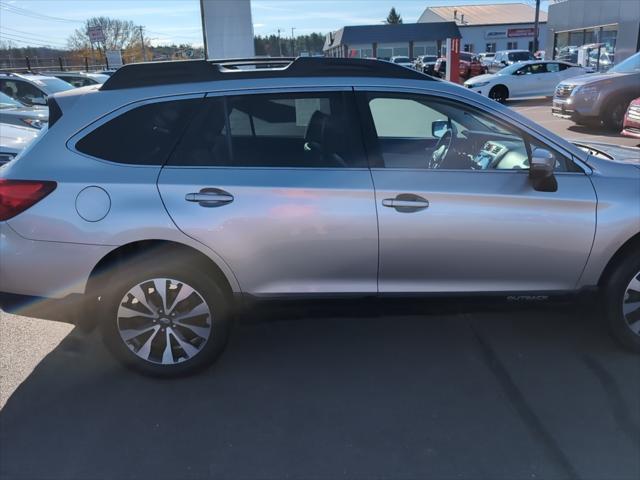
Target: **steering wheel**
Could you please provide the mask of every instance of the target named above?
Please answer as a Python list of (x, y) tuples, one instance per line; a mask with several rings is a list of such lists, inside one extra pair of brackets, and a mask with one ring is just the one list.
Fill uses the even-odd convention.
[(439, 138), (431, 157), (427, 162), (427, 168), (432, 169), (437, 169), (442, 168), (445, 160), (454, 143), (454, 139), (457, 133), (454, 123), (450, 123), (450, 125), (443, 135)]

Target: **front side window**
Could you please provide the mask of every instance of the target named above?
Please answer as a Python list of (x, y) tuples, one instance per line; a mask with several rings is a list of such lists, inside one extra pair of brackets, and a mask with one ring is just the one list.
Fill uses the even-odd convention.
[(0, 82), (0, 87), (5, 94), (27, 105), (40, 104), (46, 104), (46, 96), (42, 91), (29, 83), (21, 80), (4, 80)]
[(285, 94), (256, 94), (227, 97), (214, 97), (206, 99), (203, 112), (197, 115), (168, 164), (172, 165), (226, 167), (339, 168), (367, 166), (351, 94), (340, 92)]
[[(526, 135), (488, 114), (469, 106), (447, 100), (421, 95), (372, 93), (365, 96), (371, 116), (371, 132), (368, 137), (373, 153), (373, 164), (387, 168), (475, 170), (528, 170), (532, 146)], [(568, 167), (568, 161), (557, 154), (557, 171), (565, 171)], [(542, 146), (535, 143), (534, 148)]]
[(134, 108), (108, 121), (89, 133), (76, 143), (76, 149), (82, 153), (105, 160), (119, 163), (141, 165), (162, 165), (165, 161), (181, 135), (196, 106), (202, 99), (172, 101), (151, 103)]

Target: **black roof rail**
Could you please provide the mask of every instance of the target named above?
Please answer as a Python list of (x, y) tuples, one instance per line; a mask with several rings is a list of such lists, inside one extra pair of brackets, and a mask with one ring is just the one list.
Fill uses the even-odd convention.
[(388, 62), (370, 59), (356, 59), (321, 57), (300, 57), (296, 58), (268, 57), (262, 58), (228, 59), (214, 60), (195, 60), (137, 63), (122, 66), (102, 85), (101, 90), (111, 90), (182, 83), (217, 81), (221, 80), (284, 77), (311, 77), (315, 76), (328, 77), (337, 76), (380, 77), (422, 80), (437, 80), (417, 71)]

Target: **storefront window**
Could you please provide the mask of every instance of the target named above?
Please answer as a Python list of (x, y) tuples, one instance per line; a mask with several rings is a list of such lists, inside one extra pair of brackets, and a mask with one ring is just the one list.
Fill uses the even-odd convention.
[(389, 59), (393, 56), (393, 49), (391, 48), (378, 48), (377, 53), (377, 57), (379, 58), (388, 60)]
[(493, 43), (486, 43), (485, 47), (485, 51), (488, 52), (496, 52), (496, 44), (495, 42)]
[(554, 59), (562, 60), (574, 63), (600, 71), (606, 71), (615, 64), (615, 52), (617, 33), (617, 25), (606, 25), (608, 26), (593, 27), (585, 29), (556, 33), (554, 38), (555, 42), (554, 55)]

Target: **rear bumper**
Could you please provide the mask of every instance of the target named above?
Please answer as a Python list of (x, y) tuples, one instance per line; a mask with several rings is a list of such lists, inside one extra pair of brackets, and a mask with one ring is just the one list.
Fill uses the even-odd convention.
[(56, 242), (28, 240), (21, 236), (10, 227), (7, 222), (0, 222), (0, 292), (35, 297), (57, 298), (61, 299), (71, 294), (81, 294), (85, 292), (86, 284), (93, 267), (114, 247)]

